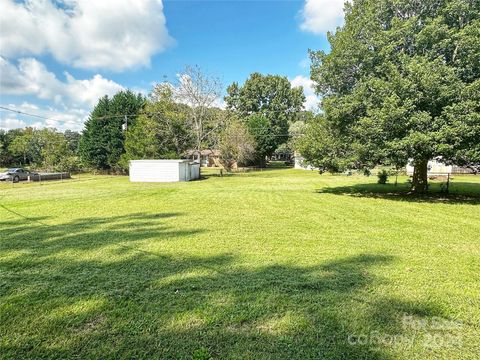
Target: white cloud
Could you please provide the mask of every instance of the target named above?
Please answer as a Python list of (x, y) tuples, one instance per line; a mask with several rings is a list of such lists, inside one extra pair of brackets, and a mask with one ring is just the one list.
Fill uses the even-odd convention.
[(100, 97), (106, 95), (111, 96), (124, 88), (120, 85), (97, 74), (90, 79), (78, 80), (68, 73), (65, 73), (66, 78), (65, 82), (60, 81), (53, 73), (48, 71), (44, 64), (32, 58), (23, 58), (19, 60), (18, 67), (4, 59), (0, 57), (0, 89), (2, 94), (19, 95), (34, 95), (41, 99), (54, 101), (57, 104), (65, 106), (94, 106)]
[(85, 103), (93, 106), (97, 103), (99, 98), (105, 95), (111, 96), (124, 88), (121, 85), (111, 80), (105, 78), (98, 74), (94, 75), (93, 78), (84, 80), (78, 80), (68, 73), (66, 73), (67, 83), (65, 84), (67, 93), (69, 97), (78, 103)]
[(305, 31), (311, 32), (315, 34), (324, 34), (328, 31), (333, 31), (338, 26), (343, 25), (344, 13), (343, 9), (345, 0), (305, 0), (304, 6), (301, 12), (302, 21), (300, 28)]
[(149, 66), (151, 56), (166, 49), (172, 42), (167, 30), (162, 1), (158, 0), (29, 0), (22, 2), (11, 0), (0, 0), (0, 22), (3, 28), (0, 34), (1, 54), (6, 57), (14, 57), (32, 55), (50, 54), (58, 61), (81, 68), (96, 69), (100, 68), (118, 71), (139, 66)]
[(302, 87), (304, 91), (305, 97), (306, 99), (304, 103), (304, 108), (307, 110), (312, 110), (314, 111), (318, 109), (319, 102), (320, 100), (315, 93), (314, 88), (314, 82), (310, 79), (304, 76), (298, 75), (294, 79), (290, 80), (292, 87)]
[(11, 116), (4, 118), (0, 118), (0, 129), (3, 130), (9, 130), (17, 128), (23, 128), (28, 125), (23, 121)]
[(9, 112), (5, 110), (1, 110), (0, 115), (0, 128), (7, 130), (15, 128), (23, 128), (27, 126), (38, 128), (55, 128), (62, 131), (68, 129), (77, 131), (81, 131), (84, 123), (88, 117), (89, 111), (81, 108), (61, 109), (50, 107), (40, 107), (34, 104), (25, 102), (19, 105), (13, 104), (2, 104), (4, 107), (25, 113), (35, 114), (42, 117), (43, 119), (28, 116), (21, 114)]
[[(119, 91), (124, 89), (121, 85), (98, 74), (89, 79), (76, 79), (70, 73), (65, 73), (65, 81), (61, 81), (40, 62), (32, 58), (23, 58), (18, 61), (18, 67), (0, 56), (0, 91), (2, 95), (34, 96), (42, 100), (52, 101), (53, 106), (46, 107), (24, 102), (20, 105), (11, 104), (2, 106), (48, 118), (49, 119), (36, 119), (35, 127), (52, 127), (62, 130), (68, 129), (81, 130), (90, 110), (97, 102), (99, 98), (105, 95), (112, 96)], [(1, 128), (32, 126), (30, 121), (35, 118), (1, 111)]]

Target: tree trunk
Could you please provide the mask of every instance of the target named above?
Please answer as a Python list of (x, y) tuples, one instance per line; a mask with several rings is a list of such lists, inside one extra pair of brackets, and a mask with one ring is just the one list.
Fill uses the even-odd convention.
[(428, 160), (419, 160), (414, 162), (414, 170), (412, 184), (412, 192), (422, 194), (427, 193), (428, 189), (428, 175), (427, 177), (428, 169)]

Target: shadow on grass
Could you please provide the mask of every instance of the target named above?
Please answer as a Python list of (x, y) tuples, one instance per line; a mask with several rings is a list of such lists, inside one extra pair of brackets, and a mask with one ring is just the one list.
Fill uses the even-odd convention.
[(443, 203), (446, 204), (469, 204), (476, 205), (480, 204), (480, 185), (471, 183), (455, 183), (451, 185), (449, 195), (439, 191), (439, 183), (432, 185), (429, 193), (425, 194), (416, 194), (410, 193), (410, 186), (407, 184), (400, 184), (396, 186), (392, 184), (387, 184), (383, 185), (369, 183), (371, 184), (359, 184), (348, 186), (330, 187), (319, 189), (316, 192), (322, 194), (347, 195), (357, 197), (377, 198), (391, 200), (413, 202)]
[(7, 358), (190, 358), (196, 349), (205, 348), (212, 357), (247, 359), (384, 359), (390, 357), (389, 349), (370, 342), (362, 344), (350, 342), (348, 337), (368, 334), (373, 329), (386, 334), (404, 334), (400, 317), (405, 313), (421, 316), (442, 316), (441, 309), (431, 304), (413, 303), (379, 294), (374, 290), (386, 280), (377, 275), (377, 270), (393, 261), (392, 257), (375, 254), (365, 254), (322, 262), (314, 266), (300, 266), (281, 264), (246, 264), (237, 256), (223, 253), (211, 256), (186, 256), (179, 250), (175, 255), (142, 249), (140, 241), (168, 241), (193, 235), (202, 230), (171, 230), (165, 222), (181, 214), (138, 214), (105, 218), (93, 217), (50, 227), (33, 219), (26, 225), (25, 220), (0, 222), (0, 227), (9, 227), (9, 236), (2, 238), (0, 245), (2, 249), (0, 291), (0, 353)]

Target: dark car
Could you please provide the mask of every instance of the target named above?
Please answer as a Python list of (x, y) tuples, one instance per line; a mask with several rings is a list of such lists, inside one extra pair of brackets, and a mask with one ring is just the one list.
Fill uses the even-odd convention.
[(31, 176), (36, 175), (36, 174), (22, 168), (9, 168), (5, 173), (1, 173), (0, 176), (0, 180), (18, 182), (22, 180), (26, 180)]

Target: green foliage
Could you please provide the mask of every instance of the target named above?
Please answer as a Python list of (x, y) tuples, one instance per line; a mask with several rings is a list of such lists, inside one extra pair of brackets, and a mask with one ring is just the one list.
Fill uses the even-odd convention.
[(219, 145), (220, 159), (226, 170), (231, 170), (235, 164), (244, 165), (249, 161), (253, 160), (253, 158), (255, 151), (255, 141), (252, 135), (248, 131), (244, 123), (234, 118), (229, 123), (224, 131), (222, 132)]
[(81, 134), (78, 132), (66, 129), (64, 133), (65, 139), (67, 140), (70, 151), (76, 154), (78, 153), (78, 148), (81, 137)]
[(144, 114), (139, 116), (134, 125), (129, 127), (126, 133), (125, 148), (125, 154), (123, 154), (120, 165), (123, 169), (128, 169), (128, 161), (135, 159), (171, 159), (180, 158), (183, 154), (192, 145), (192, 135), (187, 126), (186, 118), (188, 109), (186, 105), (175, 103), (172, 97), (172, 94), (168, 87), (157, 86), (154, 90), (150, 98), (146, 103), (144, 109)]
[(2, 162), (7, 166), (16, 165), (29, 166), (38, 169), (42, 169), (48, 171), (70, 171), (79, 168), (79, 162), (74, 152), (69, 145), (69, 141), (65, 134), (49, 128), (38, 130), (31, 128), (17, 129), (1, 134), (0, 139), (9, 146), (3, 150)]
[(377, 183), (383, 185), (387, 183), (389, 175), (389, 173), (387, 170), (383, 169), (377, 173), (377, 179), (378, 177)]
[(198, 349), (197, 349), (193, 352), (192, 356), (192, 360), (208, 360), (212, 359), (207, 348), (203, 347)]
[(18, 129), (10, 134), (12, 135), (8, 146), (8, 150), (13, 156), (18, 158), (20, 163), (24, 166), (28, 164), (37, 164), (41, 162), (41, 144), (40, 137), (36, 135), (39, 133), (34, 128), (28, 127), (24, 129)]
[(266, 165), (266, 157), (273, 154), (280, 143), (279, 138), (272, 130), (270, 121), (264, 116), (260, 114), (253, 114), (245, 118), (245, 122), (249, 133), (252, 135), (255, 143), (255, 162), (263, 167)]
[(348, 144), (343, 141), (342, 137), (336, 135), (339, 131), (329, 124), (323, 116), (318, 116), (314, 119), (306, 124), (303, 135), (299, 137), (295, 142), (295, 148), (305, 159), (308, 163), (317, 168), (322, 173), (327, 171), (334, 172), (340, 172), (346, 170), (353, 161), (353, 155)]
[(135, 94), (129, 90), (117, 93), (111, 99), (106, 96), (100, 99), (87, 120), (83, 134), (79, 144), (79, 153), (82, 159), (86, 164), (94, 169), (108, 171), (116, 171), (120, 169), (119, 161), (121, 156), (125, 151), (124, 145), (125, 137), (122, 126), (125, 122), (124, 115), (127, 115), (128, 126), (134, 126), (136, 121), (136, 116), (143, 110), (145, 103), (145, 98), (140, 94)]
[(73, 156), (73, 152), (70, 150), (68, 142), (64, 135), (64, 134), (48, 129), (44, 129), (37, 132), (37, 135), (39, 142), (40, 153), (43, 160), (42, 165), (43, 168), (48, 171), (60, 170), (58, 167), (60, 166), (64, 167), (68, 165), (70, 161), (65, 159)]
[(246, 119), (247, 126), (256, 140), (258, 147), (257, 158), (261, 165), (264, 165), (264, 157), (272, 155), (278, 146), (288, 141), (288, 133), (289, 125), (297, 119), (298, 113), (303, 109), (303, 103), (305, 99), (302, 88), (292, 88), (289, 80), (285, 77), (273, 75), (264, 75), (257, 73), (253, 73), (241, 87), (235, 82), (227, 88), (228, 95), (225, 98), (228, 108), (234, 110), (240, 114), (240, 116)]
[[(329, 35), (331, 50), (328, 54), (321, 51), (311, 53), (312, 64), (311, 77), (317, 83), (316, 90), (323, 99), (326, 125), (318, 129), (319, 137), (331, 132), (330, 137), (324, 137), (328, 146), (339, 146), (338, 150), (326, 151), (327, 145), (318, 140), (311, 145), (319, 148), (318, 154), (332, 158), (320, 160), (306, 156), (308, 160), (350, 168), (371, 168), (378, 164), (389, 164), (397, 167), (404, 166), (409, 158), (416, 164), (422, 164), (425, 160), (440, 156), (446, 161), (478, 162), (478, 130), (479, 126), (477, 84), (480, 72), (480, 42), (479, 29), (480, 1), (442, 0), (413, 1), (365, 0), (347, 4), (345, 25), (334, 34)], [(427, 178), (423, 167), (418, 179)]]

